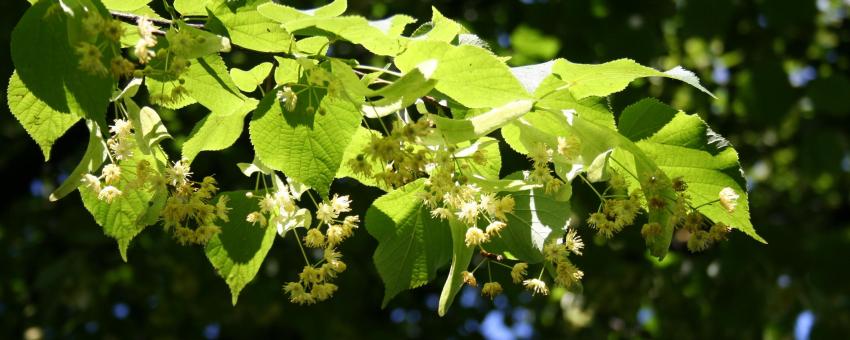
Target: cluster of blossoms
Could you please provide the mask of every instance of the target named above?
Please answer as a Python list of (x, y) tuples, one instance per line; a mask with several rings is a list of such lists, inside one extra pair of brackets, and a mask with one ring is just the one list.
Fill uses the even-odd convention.
[(297, 227), (309, 225), (311, 220), (311, 215), (307, 209), (301, 208), (297, 205), (295, 197), (289, 187), (278, 180), (277, 189), (274, 193), (268, 193), (263, 196), (256, 196), (250, 192), (246, 194), (249, 197), (257, 197), (259, 201), (258, 205), (259, 210), (249, 213), (246, 217), (246, 221), (255, 225), (259, 224), (260, 227), (265, 228), (270, 225), (275, 227), (279, 235), (283, 236), (287, 232)]
[(134, 53), (141, 64), (147, 64), (156, 54), (151, 48), (155, 47), (157, 43), (157, 39), (154, 33), (157, 29), (150, 20), (145, 17), (140, 17), (137, 21), (137, 26), (140, 38), (136, 43), (134, 49)]
[(129, 120), (125, 119), (115, 119), (109, 130), (111, 134), (110, 138), (107, 140), (107, 144), (111, 152), (114, 159), (118, 161), (129, 159), (133, 157), (133, 152), (136, 148), (136, 139), (134, 133), (133, 123)]
[(592, 213), (588, 219), (588, 224), (593, 228), (597, 230), (599, 234), (607, 238), (611, 238), (616, 233), (622, 230), (624, 227), (632, 224), (640, 211), (640, 198), (636, 192), (629, 195), (625, 195), (626, 190), (626, 181), (619, 173), (613, 172), (609, 183), (609, 190), (615, 191), (613, 196), (608, 198), (604, 198), (599, 211)]
[(175, 239), (181, 244), (206, 244), (213, 236), (221, 231), (220, 227), (215, 224), (220, 221), (225, 222), (229, 221), (228, 213), (230, 209), (227, 206), (229, 200), (228, 196), (221, 195), (213, 205), (212, 199), (218, 191), (217, 183), (213, 177), (207, 176), (200, 182), (195, 182), (190, 179), (192, 173), (187, 159), (183, 159), (174, 163), (171, 167), (167, 169), (164, 178), (165, 183), (169, 188), (169, 196), (162, 211), (163, 224), (166, 231), (171, 231)]
[(119, 55), (113, 57), (108, 70), (102, 60), (103, 55), (100, 47), (99, 40), (102, 36), (107, 41), (115, 44), (119, 43), (124, 32), (120, 22), (114, 19), (105, 19), (96, 13), (89, 12), (83, 20), (83, 40), (76, 45), (75, 51), (79, 58), (78, 68), (93, 75), (104, 76), (110, 73), (117, 78), (131, 74), (135, 68), (134, 64), (126, 59)]
[[(423, 146), (422, 138), (433, 133), (432, 122), (427, 119), (421, 119), (414, 123), (404, 124), (399, 121), (395, 121), (390, 132), (385, 136), (376, 133), (372, 135), (370, 142), (364, 148), (361, 154), (349, 161), (348, 165), (355, 173), (367, 177), (371, 177), (391, 188), (399, 187), (427, 175), (428, 164), (444, 164), (453, 163), (447, 151), (435, 150)], [(377, 168), (374, 164), (381, 165)]]
[[(338, 288), (332, 281), (340, 273), (346, 270), (347, 266), (342, 260), (342, 256), (336, 249), (344, 240), (352, 236), (355, 229), (359, 227), (360, 221), (358, 215), (341, 216), (351, 211), (349, 196), (334, 195), (330, 202), (322, 202), (317, 205), (316, 216), (317, 224), (313, 227), (309, 222), (305, 225), (308, 229), (303, 241), (307, 247), (321, 249), (323, 255), (321, 260), (316, 264), (312, 264), (305, 258), (306, 264), (299, 276), (299, 281), (289, 282), (284, 285), (284, 291), (289, 294), (291, 302), (301, 304), (311, 304), (329, 299)], [(299, 245), (302, 240), (298, 240)]]
[(554, 149), (544, 143), (535, 143), (529, 150), (528, 157), (532, 162), (532, 169), (529, 175), (529, 179), (535, 183), (542, 184), (546, 193), (553, 193), (558, 191), (564, 183), (562, 180), (552, 175), (549, 164), (554, 158), (558, 158), (564, 161), (573, 162), (580, 156), (581, 140), (574, 135), (570, 135), (569, 137), (557, 137), (557, 145)]
[[(125, 119), (116, 119), (109, 129), (111, 136), (107, 142), (113, 162), (104, 166), (101, 171), (101, 175), (85, 174), (82, 179), (83, 184), (88, 188), (98, 193), (98, 199), (110, 203), (115, 199), (123, 194), (122, 190), (118, 188), (118, 184), (121, 177), (121, 168), (117, 162), (131, 158), (136, 145), (132, 122)], [(141, 163), (137, 164), (137, 173), (146, 173), (150, 167), (147, 162)], [(143, 181), (138, 186), (143, 185)], [(138, 174), (137, 179), (141, 177)]]
[[(725, 240), (730, 228), (722, 223), (711, 223), (698, 211), (698, 207), (692, 207), (690, 196), (686, 193), (688, 186), (682, 177), (670, 179), (660, 170), (656, 171), (645, 176), (640, 180), (641, 189), (634, 190), (631, 194), (627, 194), (628, 186), (624, 177), (615, 171), (611, 175), (608, 189), (600, 196), (602, 202), (598, 211), (590, 215), (587, 221), (588, 225), (598, 230), (598, 233), (606, 238), (610, 238), (626, 226), (632, 224), (640, 210), (641, 193), (650, 209), (665, 210), (670, 213), (669, 221), (680, 233), (679, 239), (686, 239), (689, 251), (696, 252), (704, 250), (716, 242)], [(739, 196), (733, 189), (726, 187), (719, 192), (717, 200), (705, 204), (719, 203), (729, 214), (734, 212)], [(647, 239), (660, 235), (664, 229), (660, 222), (648, 222), (643, 225), (640, 232), (643, 237)], [(673, 197), (670, 196), (668, 189), (672, 189)], [(613, 191), (613, 195), (606, 195), (609, 191)]]

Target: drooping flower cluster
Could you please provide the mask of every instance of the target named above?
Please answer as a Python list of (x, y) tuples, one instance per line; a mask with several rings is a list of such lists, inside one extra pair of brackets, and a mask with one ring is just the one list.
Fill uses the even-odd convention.
[[(334, 195), (330, 201), (319, 203), (316, 212), (317, 225), (313, 226), (307, 223), (307, 233), (303, 240), (306, 245), (311, 248), (318, 248), (323, 250), (323, 257), (321, 261), (315, 264), (307, 263), (300, 274), (298, 281), (288, 283), (284, 285), (284, 291), (289, 294), (291, 302), (301, 304), (311, 304), (329, 299), (338, 288), (331, 281), (340, 273), (346, 270), (347, 266), (342, 260), (342, 256), (336, 249), (342, 241), (353, 235), (353, 231), (359, 227), (359, 218), (356, 214), (342, 217), (342, 214), (352, 211), (350, 207), (351, 202), (348, 196)], [(321, 231), (324, 226), (325, 232)]]
[(113, 125), (111, 125), (109, 129), (111, 136), (107, 142), (107, 144), (115, 160), (119, 161), (132, 158), (134, 149), (136, 148), (136, 141), (134, 133), (133, 123), (129, 120), (125, 119), (115, 119)]
[[(362, 155), (349, 161), (348, 166), (356, 173), (366, 177), (372, 177), (388, 187), (395, 188), (425, 176), (427, 172), (426, 165), (431, 164), (443, 164), (451, 160), (441, 152), (423, 146), (422, 138), (427, 136), (433, 132), (430, 121), (425, 118), (410, 124), (403, 124), (398, 121), (393, 123), (391, 132), (385, 137), (377, 133), (373, 134), (369, 143), (362, 151)], [(373, 164), (379, 164), (380, 171), (375, 171)]]
[(76, 44), (75, 51), (79, 58), (78, 65), (79, 69), (91, 74), (99, 76), (105, 76), (111, 72), (116, 78), (127, 74), (129, 66), (129, 71), (131, 74), (134, 67), (131, 62), (127, 66), (126, 59), (120, 56), (116, 56), (111, 60), (109, 69), (105, 66), (102, 59), (103, 55), (99, 41), (100, 37), (105, 37), (108, 43), (118, 44), (124, 32), (120, 22), (114, 19), (105, 19), (95, 12), (88, 12), (82, 20), (83, 32), (82, 41)]
[(157, 29), (147, 17), (140, 17), (137, 21), (137, 26), (140, 38), (136, 43), (134, 49), (134, 53), (141, 64), (146, 64), (157, 54), (151, 48), (155, 47), (157, 43), (157, 39), (154, 33)]
[(216, 223), (229, 221), (228, 196), (221, 195), (214, 204), (212, 200), (218, 191), (217, 183), (213, 177), (207, 176), (200, 183), (192, 181), (188, 160), (184, 159), (173, 163), (170, 168), (166, 169), (164, 180), (169, 189), (169, 196), (162, 211), (163, 225), (166, 231), (170, 231), (179, 244), (206, 244), (213, 236), (222, 230)]
[[(562, 180), (553, 176), (549, 167), (549, 163), (552, 159), (553, 155), (553, 150), (543, 143), (536, 143), (529, 151), (528, 157), (532, 161), (533, 167), (528, 178), (532, 181), (543, 185), (546, 193), (553, 193), (558, 191), (564, 183)], [(565, 138), (563, 143), (559, 143), (558, 151), (568, 152), (573, 153), (576, 146), (569, 146)]]

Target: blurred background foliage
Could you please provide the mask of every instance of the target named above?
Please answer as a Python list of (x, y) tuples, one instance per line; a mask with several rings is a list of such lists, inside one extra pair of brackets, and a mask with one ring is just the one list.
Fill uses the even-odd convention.
[[(676, 241), (672, 252), (662, 263), (648, 258), (636, 227), (607, 243), (595, 238), (589, 229), (580, 230), (589, 245), (584, 256), (575, 261), (586, 273), (582, 292), (555, 291), (548, 297), (535, 299), (513, 287), (493, 302), (479, 298), (477, 290), (464, 290), (447, 316), (439, 319), (435, 312), (440, 283), (402, 294), (380, 310), (383, 288), (370, 260), (376, 244), (363, 230), (343, 246), (350, 268), (340, 278), (341, 289), (332, 301), (304, 308), (287, 302), (279, 286), (296, 275), (298, 257), (291, 239), (278, 240), (257, 277), (244, 291), (237, 306), (231, 307), (227, 287), (208, 263), (201, 248), (177, 246), (160, 228), (151, 227), (131, 246), (128, 263), (121, 262), (114, 241), (104, 236), (74, 194), (55, 204), (45, 198), (75, 164), (83, 151), (86, 132), (82, 125), (76, 126), (55, 146), (50, 163), (45, 163), (38, 148), (10, 115), (3, 99), (0, 130), (3, 148), (0, 159), (4, 191), (0, 217), (0, 338), (233, 338), (237, 337), (456, 338), (750, 338), (780, 339), (837, 338), (850, 333), (850, 212), (847, 193), (850, 186), (850, 78), (850, 35), (847, 0), (781, 0), (567, 1), (545, 0), (499, 1), (351, 1), (348, 11), (374, 19), (401, 12), (426, 21), (433, 5), (487, 40), (498, 55), (513, 55), (511, 65), (525, 65), (561, 56), (575, 62), (596, 63), (626, 57), (663, 70), (680, 65), (696, 72), (719, 99), (715, 100), (679, 83), (653, 79), (637, 82), (609, 102), (616, 113), (645, 95), (657, 96), (681, 109), (698, 114), (736, 146), (746, 173), (753, 224), (770, 244), (762, 245), (737, 232), (720, 246), (698, 254), (690, 254)], [(194, 165), (195, 174), (215, 174), (225, 191), (252, 185), (232, 164), (253, 159), (246, 135), (231, 150), (200, 154)], [(9, 46), (10, 32), (28, 5), (24, 0), (0, 1), (0, 46)], [(172, 134), (185, 135), (206, 112), (196, 108), (179, 113), (161, 111)], [(367, 192), (349, 181), (337, 181), (334, 191), (357, 194), (360, 213), (379, 192)], [(229, 65), (247, 68), (259, 62), (257, 54), (231, 53)], [(0, 63), (4, 92), (12, 68), (8, 48), (3, 48)], [(587, 207), (573, 207), (579, 213), (596, 207), (588, 188), (575, 184), (576, 195), (584, 195)], [(362, 58), (362, 50), (340, 44), (331, 51), (337, 56)], [(316, 1), (294, 1), (303, 9), (322, 3)], [(179, 139), (170, 145), (173, 156), (178, 154)], [(382, 65), (384, 60), (361, 60)]]

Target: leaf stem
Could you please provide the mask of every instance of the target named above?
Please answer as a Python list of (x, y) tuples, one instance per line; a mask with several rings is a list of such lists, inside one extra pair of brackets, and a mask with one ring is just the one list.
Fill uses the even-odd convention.
[(396, 76), (397, 77), (401, 77), (404, 75), (400, 73), (392, 71), (386, 68), (380, 68), (368, 65), (357, 65), (353, 68), (371, 71), (381, 72)]

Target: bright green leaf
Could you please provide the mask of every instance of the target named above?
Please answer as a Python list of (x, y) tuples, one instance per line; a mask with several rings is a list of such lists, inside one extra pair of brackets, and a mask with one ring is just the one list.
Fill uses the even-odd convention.
[(79, 115), (68, 112), (56, 111), (29, 91), (15, 71), (9, 81), (7, 96), (7, 103), (11, 112), (28, 134), (41, 148), (45, 161), (49, 160), (51, 147), (55, 141), (80, 119)]
[(399, 292), (424, 285), (434, 278), (437, 270), (448, 262), (452, 254), (449, 247), (452, 237), (446, 222), (431, 219), (429, 209), (423, 205), (420, 195), (423, 191), (423, 180), (418, 180), (386, 194), (376, 200), (367, 212), (365, 222), (366, 229), (379, 243), (373, 257), (376, 267), (385, 287), (385, 293), (382, 304), (383, 308)]
[(530, 100), (518, 100), (493, 109), (487, 112), (473, 117), (469, 119), (451, 119), (434, 115), (431, 115), (431, 119), (435, 121), (439, 133), (428, 137), (429, 141), (440, 143), (454, 144), (486, 135), (519, 118), (529, 112), (534, 102)]
[[(299, 94), (296, 109), (291, 112), (284, 110), (283, 105), (276, 98), (274, 93), (267, 94), (258, 107), (250, 124), (250, 134), (257, 156), (267, 165), (317, 190), (321, 195), (327, 195), (331, 183), (340, 166), (344, 152), (359, 125), (361, 118), (358, 110), (350, 101), (326, 94), (325, 89), (311, 88)], [(314, 112), (307, 112), (311, 105)], [(318, 98), (319, 103), (310, 98)]]
[[(488, 51), (471, 45), (455, 46), (442, 42), (416, 40), (409, 42), (406, 51), (394, 59), (396, 65), (402, 72), (408, 72), (428, 60), (437, 60), (438, 66), (432, 77), (437, 80), (436, 89), (457, 102), (469, 108), (481, 108), (498, 107), (511, 102), (529, 99), (530, 95), (505, 64)], [(473, 66), (476, 72), (468, 72)]]
[(222, 150), (231, 146), (238, 138), (242, 133), (244, 126), (244, 122), (246, 115), (256, 108), (258, 103), (256, 100), (248, 98), (244, 103), (243, 106), (233, 112), (223, 113), (218, 111), (214, 111), (197, 123), (183, 145), (183, 157), (192, 161), (198, 153), (202, 151), (209, 151)]
[(114, 186), (123, 192), (110, 203), (98, 199), (98, 193), (87, 187), (80, 187), (79, 190), (85, 207), (91, 213), (98, 225), (103, 226), (105, 234), (116, 239), (122, 259), (127, 260), (127, 249), (132, 239), (136, 236), (148, 225), (152, 222), (147, 213), (149, 209), (157, 207), (158, 203), (155, 197), (164, 197), (156, 193), (167, 189), (163, 186), (149, 189), (136, 187), (136, 166), (141, 160), (146, 160), (152, 164), (157, 164), (157, 160), (152, 156), (147, 156), (138, 151), (134, 153), (134, 158), (125, 160), (120, 163), (121, 172), (120, 181)]
[(574, 96), (579, 99), (591, 96), (605, 96), (624, 90), (629, 83), (638, 78), (647, 77), (665, 77), (680, 80), (689, 84), (703, 92), (713, 97), (710, 91), (701, 86), (697, 77), (691, 72), (679, 67), (663, 72), (641, 65), (629, 59), (621, 59), (597, 65), (572, 63), (563, 59), (558, 59), (552, 67), (552, 72), (560, 76)]
[(182, 76), (185, 81), (184, 86), (191, 96), (204, 106), (213, 111), (219, 111), (225, 113), (234, 112), (243, 106), (245, 97), (236, 86), (232, 80), (222, 59), (219, 55), (213, 54), (193, 61), (187, 72)]
[(236, 68), (230, 68), (230, 74), (236, 86), (244, 92), (253, 92), (268, 76), (272, 70), (273, 64), (269, 62), (264, 62), (247, 71)]
[(291, 34), (282, 28), (280, 24), (261, 15), (257, 10), (257, 6), (269, 2), (268, 0), (247, 0), (239, 4), (225, 0), (210, 0), (207, 7), (214, 16), (226, 29), (233, 44), (249, 49), (261, 52), (290, 52), (294, 40)]

